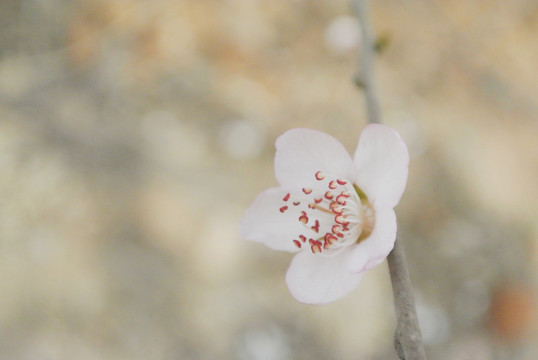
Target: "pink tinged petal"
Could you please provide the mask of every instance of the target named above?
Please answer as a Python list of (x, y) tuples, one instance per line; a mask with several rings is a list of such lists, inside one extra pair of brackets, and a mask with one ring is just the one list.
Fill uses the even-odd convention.
[(374, 205), (375, 215), (375, 225), (373, 231), (370, 236), (354, 246), (351, 252), (347, 269), (353, 273), (359, 273), (368, 270), (382, 262), (388, 255), (393, 248), (396, 237), (397, 226), (396, 215), (391, 207), (379, 202)]
[(348, 294), (358, 285), (362, 278), (362, 274), (350, 274), (347, 269), (346, 264), (351, 253), (347, 249), (337, 255), (330, 257), (317, 255), (307, 251), (302, 251), (295, 256), (286, 274), (286, 281), (291, 294), (299, 301), (303, 303), (320, 305), (329, 303), (339, 299)]
[(409, 154), (406, 145), (396, 131), (386, 126), (378, 124), (371, 124), (364, 128), (360, 136), (359, 142), (354, 157), (354, 161), (357, 168), (356, 183), (364, 192), (372, 203), (380, 200), (393, 207), (398, 204), (405, 187), (408, 175)]
[(352, 173), (354, 167), (353, 162), (349, 154), (341, 143), (331, 136), (319, 131), (308, 129), (292, 129), (280, 136), (276, 141), (275, 170), (275, 175), (278, 182), (284, 186), (299, 187), (303, 187), (318, 181), (328, 175), (332, 177), (348, 178)]
[(295, 207), (286, 207), (284, 198), (287, 197), (287, 192), (280, 188), (272, 188), (261, 192), (251, 205), (245, 212), (239, 223), (239, 231), (242, 238), (251, 241), (262, 243), (272, 249), (293, 252), (300, 250), (293, 240), (298, 240), (298, 234), (304, 231), (304, 225), (298, 221), (300, 214)]

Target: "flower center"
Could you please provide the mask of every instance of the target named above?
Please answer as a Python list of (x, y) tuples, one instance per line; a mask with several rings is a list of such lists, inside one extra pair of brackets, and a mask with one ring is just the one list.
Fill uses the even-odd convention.
[(359, 243), (370, 236), (374, 228), (375, 222), (375, 212), (373, 207), (369, 201), (366, 195), (358, 186), (354, 184), (354, 189), (359, 197), (361, 201), (361, 207), (362, 213), (361, 211), (362, 223), (362, 230), (356, 242)]
[(364, 192), (357, 186), (345, 180), (327, 176), (318, 170), (314, 175), (315, 180), (310, 188), (302, 188), (300, 192), (288, 193), (282, 198), (283, 206), (279, 207), (280, 212), (296, 216), (296, 220), (302, 224), (303, 230), (292, 240), (298, 248), (309, 248), (315, 254), (334, 255), (346, 247), (360, 242), (368, 237), (372, 232), (375, 221), (375, 213)]

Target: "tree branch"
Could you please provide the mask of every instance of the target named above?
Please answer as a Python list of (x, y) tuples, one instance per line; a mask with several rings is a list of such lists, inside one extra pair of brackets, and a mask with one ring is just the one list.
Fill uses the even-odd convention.
[(351, 0), (361, 29), (360, 56), (358, 64), (359, 71), (355, 80), (357, 85), (364, 90), (365, 97), (367, 108), (368, 118), (370, 123), (381, 123), (381, 114), (376, 83), (374, 77), (375, 52), (374, 37), (369, 15), (369, 9), (367, 0)]
[(395, 240), (394, 248), (387, 257), (391, 279), (397, 320), (397, 325), (394, 338), (396, 351), (401, 360), (426, 360), (421, 333), (416, 312), (415, 303), (409, 274), (404, 249), (400, 239)]
[[(408, 268), (401, 239), (397, 238), (393, 249), (387, 258), (391, 278), (397, 323), (395, 334), (395, 348), (399, 358), (403, 360), (426, 360), (420, 329), (418, 321)], [(368, 0), (351, 0), (361, 28), (361, 47), (359, 63), (359, 72), (355, 83), (364, 90), (369, 123), (381, 123), (381, 114), (376, 84), (374, 77), (374, 71), (375, 51), (373, 30), (370, 21)]]

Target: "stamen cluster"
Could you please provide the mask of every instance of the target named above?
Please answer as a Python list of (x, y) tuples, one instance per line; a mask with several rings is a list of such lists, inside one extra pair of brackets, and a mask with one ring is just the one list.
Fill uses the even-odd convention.
[[(361, 211), (360, 200), (352, 185), (345, 180), (337, 178), (329, 178), (319, 170), (314, 175), (316, 188), (305, 187), (301, 189), (301, 194), (294, 196), (288, 192), (282, 199), (283, 205), (278, 209), (282, 214), (292, 207), (298, 207), (299, 213), (297, 220), (304, 225), (307, 231), (292, 240), (297, 248), (301, 248), (308, 243), (313, 254), (328, 252), (349, 244), (350, 240), (346, 236), (353, 226), (361, 226)], [(351, 242), (357, 240), (352, 238)]]

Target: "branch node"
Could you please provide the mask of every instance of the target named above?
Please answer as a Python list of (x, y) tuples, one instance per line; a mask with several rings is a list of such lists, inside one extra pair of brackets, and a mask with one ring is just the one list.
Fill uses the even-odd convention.
[(391, 38), (390, 34), (386, 33), (382, 33), (384, 34), (379, 35), (376, 40), (374, 45), (374, 49), (377, 54), (381, 54), (382, 53), (387, 49), (391, 42)]
[(364, 90), (366, 85), (366, 84), (362, 76), (358, 74), (357, 74), (353, 77), (353, 81), (354, 83), (359, 89)]

